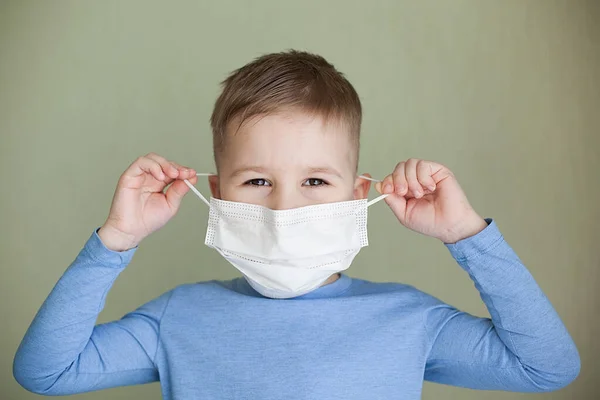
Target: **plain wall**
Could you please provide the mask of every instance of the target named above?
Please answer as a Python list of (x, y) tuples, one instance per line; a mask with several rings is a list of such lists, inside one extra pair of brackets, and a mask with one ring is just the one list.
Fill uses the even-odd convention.
[[(600, 159), (600, 2), (570, 0), (374, 1), (29, 1), (0, 1), (0, 270), (0, 309), (2, 325), (0, 345), (0, 399), (37, 399), (16, 384), (11, 373), (13, 355), (37, 309), (93, 231), (105, 220), (118, 176), (138, 156), (153, 151), (202, 171), (214, 171), (208, 118), (225, 74), (262, 54), (296, 47), (323, 55), (345, 73), (362, 97), (364, 116), (360, 170), (383, 178), (399, 161), (411, 157), (436, 160), (452, 168), (479, 214), (495, 218), (506, 238), (527, 265), (567, 325), (582, 355), (582, 373), (576, 382), (560, 392), (538, 395), (480, 392), (426, 383), (423, 399), (514, 399), (519, 398), (596, 399), (600, 394), (597, 305), (600, 259), (597, 242)], [(113, 288), (99, 322), (115, 319), (180, 283), (236, 277), (236, 271), (203, 244), (208, 210), (196, 197), (187, 196), (178, 217), (143, 243), (131, 265), (122, 273)], [(412, 284), (466, 311), (483, 316), (489, 315), (472, 283), (439, 242), (410, 232), (401, 226), (383, 202), (370, 209), (370, 246), (362, 251), (348, 274), (376, 281), (396, 281)], [(81, 399), (160, 399), (158, 383), (75, 396)], [(197, 187), (209, 193), (204, 180)]]

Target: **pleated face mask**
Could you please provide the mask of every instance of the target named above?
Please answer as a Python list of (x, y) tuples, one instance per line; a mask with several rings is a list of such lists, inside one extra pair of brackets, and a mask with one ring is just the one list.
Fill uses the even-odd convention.
[(212, 197), (209, 202), (188, 180), (184, 181), (190, 188), (210, 209), (205, 244), (214, 249), (242, 273), (250, 285), (263, 296), (277, 299), (297, 297), (312, 291), (319, 287), (332, 275), (347, 269), (361, 248), (368, 245), (367, 226), (367, 207), (387, 197), (382, 195), (370, 201), (364, 199), (314, 205), (284, 210), (274, 210), (258, 205), (220, 200)]

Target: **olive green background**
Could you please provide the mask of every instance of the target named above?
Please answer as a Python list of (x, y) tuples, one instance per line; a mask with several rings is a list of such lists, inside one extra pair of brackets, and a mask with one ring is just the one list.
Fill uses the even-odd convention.
[[(138, 156), (152, 151), (201, 171), (213, 171), (209, 117), (221, 81), (228, 72), (265, 53), (294, 48), (320, 53), (337, 66), (353, 82), (365, 105), (360, 170), (383, 178), (397, 162), (413, 156), (446, 163), (456, 174), (477, 211), (494, 219), (558, 310), (578, 345), (583, 365), (579, 380), (562, 391), (541, 395), (481, 392), (426, 383), (423, 399), (596, 399), (600, 394), (598, 323), (597, 313), (600, 258), (597, 244), (600, 164), (600, 1), (485, 1), (315, 1), (0, 1), (0, 254), (0, 307), (2, 326), (0, 345), (0, 399), (36, 399), (17, 384), (11, 376), (12, 358), (27, 327), (41, 303), (92, 232), (105, 219), (119, 174)], [(215, 278), (232, 278), (237, 272), (203, 244), (208, 209), (197, 199), (188, 195), (177, 218), (142, 244), (132, 264), (123, 272), (110, 293), (101, 321), (114, 319), (179, 284)], [(348, 274), (377, 281), (408, 282), (466, 311), (484, 316), (488, 314), (470, 280), (436, 240), (414, 234), (401, 227), (383, 202), (370, 209), (370, 246), (362, 251)], [(81, 399), (160, 399), (158, 383), (74, 396)], [(198, 186), (208, 194), (204, 180)]]

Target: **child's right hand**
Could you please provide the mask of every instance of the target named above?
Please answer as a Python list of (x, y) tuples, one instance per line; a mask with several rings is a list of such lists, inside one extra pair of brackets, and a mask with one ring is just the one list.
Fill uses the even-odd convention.
[[(109, 215), (106, 221), (97, 233), (106, 247), (114, 251), (122, 251), (135, 247), (147, 236), (164, 226), (177, 212), (183, 197), (189, 190), (182, 179), (188, 179), (192, 184), (196, 184), (197, 179), (195, 170), (181, 166), (151, 152), (133, 162), (120, 178), (114, 195)], [(165, 186), (172, 184), (163, 194)]]

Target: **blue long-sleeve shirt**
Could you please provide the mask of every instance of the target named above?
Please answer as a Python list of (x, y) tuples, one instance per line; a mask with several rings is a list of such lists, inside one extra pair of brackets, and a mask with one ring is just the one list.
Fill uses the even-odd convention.
[(491, 315), (491, 319), (472, 316), (410, 286), (393, 283), (375, 283), (343, 276), (335, 282), (298, 298), (283, 300), (264, 299), (241, 278), (225, 282), (213, 281), (179, 286), (114, 322), (95, 325), (110, 287), (136, 251), (112, 252), (104, 246), (95, 232), (49, 295), (25, 335), (14, 360), (14, 374), (18, 382), (29, 391), (51, 395), (69, 394), (160, 380), (164, 399), (420, 399), (423, 380), (478, 389), (536, 392), (560, 389), (575, 379), (581, 367), (578, 352), (563, 323), (526, 268), (505, 241), (493, 221), (481, 233), (446, 247), (462, 268), (471, 276)]

